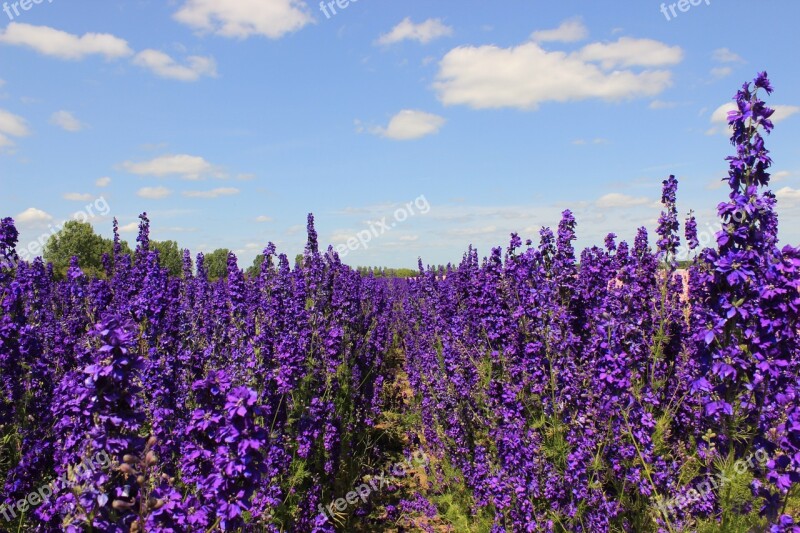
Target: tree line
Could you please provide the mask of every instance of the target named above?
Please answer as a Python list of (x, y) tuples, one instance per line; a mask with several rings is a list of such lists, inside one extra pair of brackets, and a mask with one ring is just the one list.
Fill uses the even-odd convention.
[[(50, 237), (44, 247), (43, 261), (53, 264), (54, 274), (59, 278), (65, 278), (72, 256), (78, 257), (78, 263), (84, 273), (91, 277), (104, 278), (103, 256), (113, 254), (114, 241), (96, 234), (90, 223), (73, 220), (66, 223), (62, 229)], [(150, 239), (150, 246), (159, 252), (159, 261), (161, 266), (166, 268), (172, 276), (182, 276), (183, 264), (183, 250), (175, 240), (158, 241)], [(211, 280), (227, 277), (227, 260), (230, 250), (226, 248), (220, 248), (204, 255), (204, 265)], [(357, 267), (357, 271), (363, 275), (371, 274), (377, 277), (396, 277), (407, 278), (418, 274), (416, 270), (387, 268), (377, 267)], [(265, 257), (260, 253), (254, 260), (252, 265), (246, 271), (247, 276), (257, 276)], [(131, 246), (125, 241), (121, 241), (122, 253), (131, 253)], [(295, 258), (296, 263), (302, 261), (303, 255), (299, 253)]]

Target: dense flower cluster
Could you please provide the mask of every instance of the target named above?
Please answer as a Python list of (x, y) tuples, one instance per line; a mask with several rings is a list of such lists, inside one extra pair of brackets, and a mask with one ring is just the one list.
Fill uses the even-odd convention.
[[(507, 249), (495, 248), (483, 261), (471, 246), (458, 266), (424, 270), (408, 282), (364, 276), (342, 264), (332, 249), (322, 254), (310, 215), (307, 247), (294, 266), (269, 243), (259, 272), (246, 276), (231, 253), (223, 279), (210, 281), (203, 256), (184, 253), (182, 277), (171, 276), (150, 244), (148, 216), (142, 213), (136, 251), (125, 255), (115, 220), (113, 252), (103, 258), (105, 277), (88, 278), (75, 257), (63, 281), (43, 261), (18, 262), (15, 252), (18, 235), (11, 218), (0, 222), (0, 503), (12, 507), (41, 485), (56, 487), (48, 499), (0, 526), (0, 530), (141, 532), (246, 531), (330, 532), (344, 530), (369, 513), (394, 530), (509, 532), (663, 532), (696, 531), (799, 533), (800, 449), (800, 249), (778, 246), (776, 199), (768, 190), (771, 161), (762, 136), (774, 128), (760, 92), (773, 92), (765, 73), (739, 90), (730, 120), (736, 154), (730, 158), (729, 199), (718, 207), (722, 225), (715, 248), (699, 250), (696, 221), (691, 213), (683, 226), (688, 249), (698, 251), (688, 272), (677, 270), (681, 241), (675, 176), (665, 179), (655, 242), (642, 227), (630, 244), (611, 234), (598, 246), (575, 252), (576, 218), (567, 210), (555, 231), (543, 227), (536, 243), (513, 234)], [(393, 432), (432, 459), (426, 481), (401, 493), (393, 487), (341, 514), (319, 512), (390, 460)], [(102, 451), (109, 464), (91, 470), (75, 468)], [(399, 388), (407, 401), (398, 403), (389, 390)], [(750, 460), (757, 449), (768, 458), (757, 464)]]
[[(764, 73), (736, 94), (737, 110), (729, 116), (737, 155), (730, 158), (730, 200), (718, 206), (723, 225), (716, 248), (701, 251), (687, 275), (677, 272), (676, 252), (681, 242), (676, 200), (677, 180), (671, 175), (664, 184), (655, 250), (649, 247), (646, 230), (640, 229), (632, 246), (609, 235), (604, 248), (585, 249), (578, 262), (571, 245), (576, 222), (567, 210), (556, 234), (543, 228), (538, 247), (513, 235), (505, 255), (499, 247), (482, 264), (471, 249), (458, 266), (422, 272), (406, 299), (405, 342), (411, 384), (421, 413), (426, 452), (439, 459), (438, 481), (449, 488), (430, 495), (432, 502), (452, 501), (454, 491), (460, 495), (476, 524), (497, 531), (760, 531), (768, 522), (772, 532), (799, 532), (797, 500), (800, 483), (798, 405), (800, 369), (798, 248), (778, 248), (775, 197), (768, 191), (770, 159), (761, 134), (772, 131), (771, 111), (757, 95), (773, 91)], [(771, 456), (767, 463), (733, 473), (732, 464), (761, 448)], [(725, 475), (726, 487), (682, 499), (689, 490)], [(684, 228), (689, 250), (698, 248), (697, 223), (691, 213)]]
[[(201, 254), (196, 265), (185, 255), (183, 278), (170, 277), (149, 245), (149, 220), (142, 214), (137, 248), (132, 255), (124, 255), (117, 234), (113, 255), (105, 259), (107, 279), (88, 279), (75, 260), (62, 282), (40, 261), (0, 268), (0, 437), (4, 440), (0, 465), (0, 502), (11, 506), (55, 478), (67, 480), (48, 500), (26, 512), (22, 521), (0, 529), (95, 531), (236, 531), (253, 527), (266, 531), (334, 531), (318, 511), (318, 504), (337, 497), (335, 488), (351, 486), (383, 457), (377, 421), (381, 414), (386, 353), (390, 350), (394, 309), (386, 282), (362, 276), (317, 249), (313, 219), (309, 218), (309, 245), (301, 263), (292, 270), (285, 255), (276, 256), (270, 244), (259, 276), (247, 278), (230, 255), (227, 278), (209, 282)], [(0, 255), (13, 260), (17, 235), (12, 220), (4, 219), (0, 228)], [(76, 472), (74, 467), (101, 450), (112, 459), (107, 468)]]

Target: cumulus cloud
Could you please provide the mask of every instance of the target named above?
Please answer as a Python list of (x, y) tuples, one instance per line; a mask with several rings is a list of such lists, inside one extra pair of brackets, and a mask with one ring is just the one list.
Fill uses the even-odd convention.
[(389, 32), (383, 35), (378, 39), (378, 43), (382, 45), (389, 45), (408, 40), (416, 41), (422, 44), (426, 44), (438, 38), (450, 36), (453, 34), (453, 28), (444, 24), (440, 19), (429, 19), (416, 25), (409, 16), (397, 25)]
[(678, 46), (670, 46), (652, 39), (639, 39), (624, 37), (613, 43), (591, 43), (577, 53), (578, 57), (587, 62), (598, 62), (606, 69), (635, 67), (633, 66), (650, 67), (672, 66), (680, 63), (683, 57), (683, 50)]
[(137, 196), (147, 199), (156, 200), (164, 199), (170, 195), (171, 191), (167, 188), (163, 186), (158, 186), (156, 187), (143, 187), (137, 192)]
[(800, 201), (800, 190), (789, 187), (784, 187), (775, 193), (777, 198), (784, 201), (793, 202)]
[(93, 195), (86, 193), (78, 193), (73, 192), (69, 193), (65, 193), (63, 196), (64, 199), (70, 201), (90, 201), (93, 199)]
[[(540, 104), (551, 101), (562, 102), (591, 99), (616, 100), (658, 95), (671, 85), (672, 73), (668, 70), (654, 68), (675, 65), (681, 61), (683, 53), (680, 47), (673, 47), (648, 39), (622, 38), (612, 43), (592, 43), (573, 53), (544, 50), (538, 43), (532, 42), (508, 48), (491, 45), (458, 47), (448, 52), (442, 60), (434, 87), (441, 101), (447, 105), (466, 105), (476, 109), (500, 108), (537, 109)], [(631, 69), (640, 66), (641, 71)]]
[(82, 130), (85, 126), (74, 114), (68, 111), (62, 110), (56, 112), (51, 115), (50, 122), (68, 132), (77, 132)]
[(256, 217), (255, 221), (260, 223), (264, 223), (273, 221), (272, 217), (266, 216), (267, 215), (262, 215), (257, 217)]
[(122, 233), (130, 233), (137, 232), (139, 228), (139, 223), (137, 222), (132, 222), (125, 225), (119, 227), (119, 231)]
[(619, 193), (610, 193), (601, 197), (595, 202), (595, 206), (602, 209), (637, 206), (645, 205), (651, 202), (647, 197), (634, 197)]
[(391, 119), (386, 127), (374, 127), (370, 129), (371, 133), (394, 140), (411, 140), (420, 138), (437, 133), (443, 126), (446, 121), (443, 117), (433, 114), (417, 110), (402, 110)]
[(30, 207), (16, 216), (14, 221), (22, 223), (41, 224), (49, 222), (53, 220), (53, 217), (45, 211), (32, 207)]
[(712, 55), (712, 59), (717, 62), (724, 63), (743, 63), (744, 61), (742, 57), (727, 48), (720, 48), (713, 51)]
[(130, 56), (133, 52), (126, 41), (111, 34), (87, 33), (81, 36), (72, 34), (46, 26), (37, 26), (28, 24), (12, 22), (0, 33), (0, 42), (11, 45), (28, 47), (43, 55), (69, 60), (79, 60), (91, 55), (100, 55), (109, 60)]
[(589, 34), (588, 30), (580, 18), (574, 18), (562, 22), (558, 28), (547, 30), (536, 31), (531, 35), (531, 39), (536, 42), (542, 43), (547, 42), (555, 42), (570, 43), (585, 40)]
[(183, 196), (190, 198), (198, 198), (211, 199), (226, 196), (230, 196), (239, 194), (239, 189), (233, 188), (216, 188), (216, 189), (204, 191), (187, 191), (183, 192)]
[(0, 109), (0, 149), (14, 147), (14, 142), (10, 137), (22, 137), (30, 135), (30, 130), (25, 119), (19, 116), (2, 109)]
[(95, 186), (103, 188), (109, 186), (112, 181), (113, 180), (109, 177), (101, 177), (95, 181)]
[(148, 69), (158, 76), (164, 78), (190, 82), (198, 80), (201, 76), (216, 77), (216, 62), (212, 57), (196, 56), (188, 56), (185, 66), (179, 63), (166, 53), (152, 49), (147, 49), (137, 54), (133, 60), (135, 65)]
[(198, 31), (213, 33), (224, 37), (244, 39), (255, 35), (274, 39), (278, 39), (289, 33), (294, 32), (313, 22), (306, 3), (301, 0), (240, 0), (225, 2), (217, 0), (187, 0), (173, 16), (176, 20)]
[(710, 72), (711, 76), (717, 79), (721, 79), (726, 77), (733, 73), (733, 69), (730, 67), (724, 66), (726, 67), (716, 67), (712, 68)]
[(219, 175), (218, 170), (210, 163), (201, 157), (184, 154), (172, 154), (158, 157), (149, 161), (137, 162), (126, 161), (121, 165), (123, 169), (133, 174), (144, 176), (166, 177), (171, 176), (178, 176), (188, 180), (197, 180), (209, 175)]

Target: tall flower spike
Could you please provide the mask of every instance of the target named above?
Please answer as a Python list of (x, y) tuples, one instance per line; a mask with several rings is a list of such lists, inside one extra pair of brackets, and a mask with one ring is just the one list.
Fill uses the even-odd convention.
[(139, 233), (137, 239), (138, 244), (139, 242), (139, 251), (144, 252), (149, 252), (149, 220), (146, 212), (139, 215), (140, 222), (139, 227)]
[(663, 182), (662, 198), (661, 200), (664, 208), (659, 219), (657, 233), (660, 237), (657, 243), (658, 250), (664, 256), (673, 260), (681, 240), (678, 238), (679, 225), (676, 204), (676, 199), (678, 183), (674, 175), (670, 175), (668, 179)]
[(318, 254), (318, 236), (314, 224), (314, 214), (309, 213), (307, 220), (307, 230), (308, 238), (306, 248), (306, 252), (311, 255), (315, 255)]
[(696, 219), (692, 210), (687, 218), (685, 224), (685, 235), (689, 249), (693, 250), (699, 247), (699, 244)]

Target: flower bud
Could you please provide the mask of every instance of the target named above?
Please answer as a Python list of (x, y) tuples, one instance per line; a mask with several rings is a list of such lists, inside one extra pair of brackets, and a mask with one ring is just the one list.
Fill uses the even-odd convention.
[(145, 462), (148, 466), (152, 466), (158, 463), (156, 454), (152, 451), (149, 451), (146, 456), (145, 461)]
[(122, 500), (116, 500), (112, 502), (112, 507), (117, 510), (126, 510), (131, 508), (135, 505), (134, 504), (133, 502), (126, 502)]

